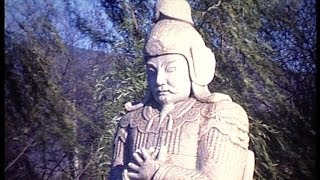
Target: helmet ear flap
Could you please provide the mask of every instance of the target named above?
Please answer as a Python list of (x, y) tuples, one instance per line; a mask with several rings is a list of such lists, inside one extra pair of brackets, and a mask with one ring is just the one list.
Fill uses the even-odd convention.
[(215, 69), (216, 62), (214, 54), (210, 49), (205, 46), (192, 46), (190, 49), (191, 59), (192, 57), (191, 63), (189, 60), (190, 72), (190, 76), (192, 81), (199, 85), (206, 85), (210, 83), (214, 77)]
[(153, 22), (157, 22), (159, 20), (160, 14), (160, 6), (159, 8), (160, 4), (159, 6), (159, 1), (158, 1), (154, 8), (153, 21)]

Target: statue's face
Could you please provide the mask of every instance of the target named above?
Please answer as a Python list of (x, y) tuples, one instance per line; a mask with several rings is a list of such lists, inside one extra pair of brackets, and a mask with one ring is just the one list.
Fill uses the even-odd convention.
[(191, 83), (189, 75), (188, 66), (186, 59), (182, 55), (176, 54), (171, 54), (169, 55), (165, 55), (149, 59), (147, 63), (147, 68), (148, 80), (149, 88), (151, 89), (153, 97), (159, 104), (164, 104), (175, 103), (186, 99), (190, 96), (191, 88)]

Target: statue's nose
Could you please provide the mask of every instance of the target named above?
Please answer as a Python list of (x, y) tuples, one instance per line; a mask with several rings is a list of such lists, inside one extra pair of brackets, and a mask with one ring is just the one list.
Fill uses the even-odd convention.
[(158, 86), (163, 85), (166, 83), (166, 77), (164, 72), (158, 71), (157, 75), (156, 82)]

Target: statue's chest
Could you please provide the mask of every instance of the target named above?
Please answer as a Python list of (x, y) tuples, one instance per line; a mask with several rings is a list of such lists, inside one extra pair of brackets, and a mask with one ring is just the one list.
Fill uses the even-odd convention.
[(196, 106), (183, 113), (175, 116), (165, 118), (161, 123), (158, 115), (152, 116), (147, 116), (150, 118), (141, 120), (141, 114), (132, 114), (130, 118), (129, 133), (128, 146), (129, 144), (132, 154), (136, 149), (155, 147), (155, 148), (160, 147), (166, 146), (167, 150), (168, 156), (169, 161), (179, 161), (186, 158), (190, 158), (190, 161), (195, 161), (197, 152), (198, 141), (198, 137), (199, 129), (201, 121), (200, 111), (200, 107)]
[[(198, 117), (193, 121), (186, 121), (173, 128), (170, 130), (167, 129), (168, 124), (160, 124), (155, 123), (154, 127), (151, 128), (150, 131), (146, 131), (146, 125), (142, 126), (143, 130), (140, 129), (139, 126), (135, 127), (131, 127), (129, 133), (130, 142), (133, 152), (137, 149), (144, 147), (145, 148), (166, 146), (168, 148), (168, 152), (174, 154), (191, 154), (186, 152), (192, 152), (196, 151), (200, 121), (200, 117)], [(157, 128), (156, 125), (160, 125)]]

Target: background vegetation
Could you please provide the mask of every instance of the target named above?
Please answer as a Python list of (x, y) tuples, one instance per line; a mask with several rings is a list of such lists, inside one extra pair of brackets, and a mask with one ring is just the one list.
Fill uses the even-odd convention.
[[(97, 0), (91, 1), (55, 0), (6, 0), (5, 5), (5, 172), (6, 179), (56, 179), (60, 177), (64, 179), (107, 179), (112, 153), (112, 142), (117, 122), (124, 112), (123, 106), (126, 101), (141, 101), (146, 85), (142, 51), (144, 43), (152, 24), (151, 20), (154, 1), (131, 0)], [(229, 94), (233, 99), (247, 110), (250, 122), (250, 147), (256, 154), (255, 179), (315, 179), (315, 110), (316, 89), (315, 85), (316, 61), (316, 12), (315, 0), (249, 0), (245, 1), (235, 0), (190, 0), (196, 28), (216, 55), (217, 63), (215, 79), (210, 83), (211, 91)]]

